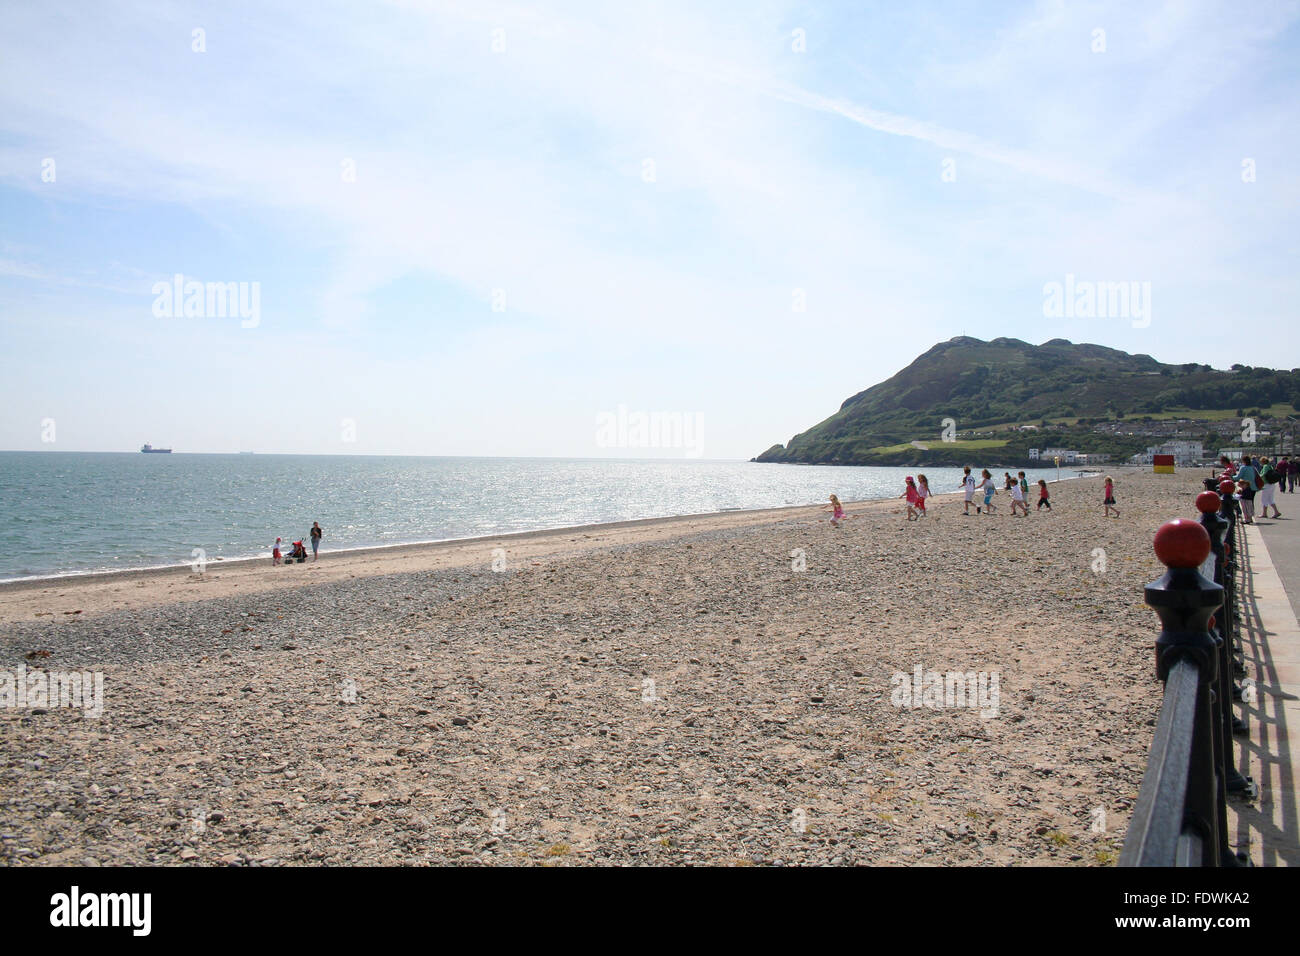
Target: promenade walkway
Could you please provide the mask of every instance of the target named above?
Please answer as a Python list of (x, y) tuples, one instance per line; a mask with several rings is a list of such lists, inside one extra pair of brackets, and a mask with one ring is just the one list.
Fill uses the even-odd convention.
[[(1237, 707), (1237, 712), (1250, 726), (1250, 736), (1235, 738), (1245, 758), (1238, 768), (1253, 778), (1260, 792), (1254, 801), (1230, 800), (1229, 815), (1230, 841), (1237, 850), (1248, 847), (1251, 860), (1257, 866), (1300, 866), (1300, 802), (1297, 792), (1300, 781), (1300, 623), (1300, 494), (1279, 496), (1282, 519), (1260, 519), (1246, 529), (1245, 565), (1247, 572), (1241, 598), (1243, 612), (1241, 637), (1248, 678), (1255, 681), (1253, 699)], [(1298, 505), (1288, 513), (1293, 500)]]

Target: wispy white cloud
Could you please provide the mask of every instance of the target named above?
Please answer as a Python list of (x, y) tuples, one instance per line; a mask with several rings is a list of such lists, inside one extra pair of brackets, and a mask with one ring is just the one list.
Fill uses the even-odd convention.
[[(408, 356), (442, 371), (500, 366), (552, 341), (587, 345), (610, 367), (653, 353), (665, 395), (679, 388), (682, 363), (709, 364), (736, 404), (707, 411), (713, 420), (744, 413), (753, 382), (797, 370), (799, 386), (766, 400), (761, 421), (736, 434), (736, 454), (767, 445), (957, 330), (1047, 339), (1036, 290), (1062, 272), (1158, 280), (1161, 307), (1197, 309), (1197, 283), (1238, 284), (1263, 300), (1295, 282), (1251, 261), (1263, 236), (1275, 235), (1297, 197), (1272, 160), (1259, 204), (1234, 181), (1237, 158), (1212, 155), (1216, 130), (1248, 142), (1268, 129), (1275, 152), (1294, 142), (1294, 104), (1261, 85), (1249, 111), (1225, 111), (1223, 82), (1247, 83), (1241, 64), (1273, 52), (1292, 5), (1233, 22), (1230, 6), (1189, 14), (1175, 5), (1135, 14), (1122, 5), (1041, 4), (1008, 19), (985, 50), (946, 40), (931, 64), (877, 58), (871, 84), (837, 64), (854, 59), (853, 33), (822, 38), (823, 49), (843, 41), (843, 56), (790, 54), (787, 27), (805, 8), (764, 6), (739, 28), (731, 11), (685, 4), (646, 8), (394, 1), (359, 15), (348, 3), (228, 5), (201, 11), (140, 2), (58, 19), (36, 7), (18, 7), (0, 43), (0, 185), (73, 228), (114, 215), (133, 225), (112, 253), (122, 268), (95, 270), (61, 243), (31, 243), (44, 213), (0, 229), (28, 248), (5, 252), (0, 277), (57, 286), (66, 275), (126, 290), (152, 276), (219, 271), (238, 252), (248, 276), (285, 290), (291, 328), (271, 319), (259, 344), (310, 333), (342, 374), (378, 387), (413, 370), (373, 356), (394, 351), (393, 331), (375, 304), (405, 279), (451, 291), (428, 309), (453, 310), (463, 329), (440, 353)], [(1206, 72), (1217, 41), (1225, 44), (1225, 79), (1170, 83)], [(1107, 25), (1110, 60), (1088, 59), (1088, 29)], [(602, 389), (607, 371), (574, 366), (563, 373)], [(958, 182), (942, 183), (938, 160), (952, 153), (961, 159)], [(40, 158), (58, 157), (58, 183), (40, 183)], [(820, 14), (825, 29), (860, 12), (831, 6)], [(207, 53), (190, 52), (190, 29), (207, 28)], [(531, 401), (508, 380), (499, 386), (518, 405)], [(508, 295), (507, 314), (490, 311), (495, 289)], [(411, 323), (420, 322), (422, 302), (402, 299)], [(340, 179), (343, 159), (356, 161), (356, 183)], [(795, 287), (807, 297), (809, 312), (791, 310)], [(1095, 327), (1069, 336), (1104, 339), (1112, 332)], [(505, 51), (494, 54), (492, 30), (504, 29)]]

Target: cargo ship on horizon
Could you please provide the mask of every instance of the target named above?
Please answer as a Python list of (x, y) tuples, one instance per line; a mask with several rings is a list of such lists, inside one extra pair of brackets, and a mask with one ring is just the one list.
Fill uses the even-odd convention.
[(172, 448), (154, 448), (150, 443), (145, 443), (140, 450), (143, 453), (153, 453), (157, 454), (172, 453)]

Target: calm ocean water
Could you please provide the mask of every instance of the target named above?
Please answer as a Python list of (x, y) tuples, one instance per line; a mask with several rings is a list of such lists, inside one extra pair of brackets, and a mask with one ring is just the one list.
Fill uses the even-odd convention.
[[(810, 466), (688, 460), (652, 461), (474, 458), (22, 452), (0, 452), (0, 579), (190, 563), (194, 548), (203, 548), (208, 560), (267, 555), (276, 537), (305, 539), (312, 521), (319, 521), (325, 532), (321, 551), (457, 538), (641, 518), (825, 502), (832, 491), (845, 500), (898, 496), (909, 468)], [(927, 469), (935, 492), (956, 490), (960, 473), (956, 468)]]

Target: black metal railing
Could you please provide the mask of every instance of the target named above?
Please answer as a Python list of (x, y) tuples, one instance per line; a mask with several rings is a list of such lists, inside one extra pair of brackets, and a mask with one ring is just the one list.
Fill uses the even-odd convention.
[(1227, 801), (1229, 792), (1253, 792), (1254, 784), (1236, 769), (1232, 741), (1245, 726), (1232, 713), (1231, 701), (1242, 696), (1232, 677), (1245, 673), (1241, 662), (1236, 577), (1245, 565), (1239, 560), (1244, 542), (1238, 505), (1229, 488), (1208, 489), (1196, 498), (1201, 522), (1179, 519), (1167, 523), (1156, 533), (1155, 551), (1168, 571), (1145, 588), (1145, 599), (1160, 618), (1161, 631), (1156, 643), (1157, 676), (1165, 683), (1164, 697), (1143, 781), (1120, 860), (1120, 866), (1249, 866), (1244, 854), (1233, 853), (1228, 838)]

